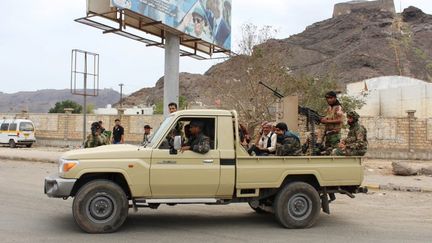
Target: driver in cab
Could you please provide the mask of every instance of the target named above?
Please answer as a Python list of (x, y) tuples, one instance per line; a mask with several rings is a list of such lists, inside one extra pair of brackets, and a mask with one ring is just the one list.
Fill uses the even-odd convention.
[(203, 134), (204, 122), (197, 120), (192, 120), (190, 123), (190, 130), (191, 136), (188, 142), (181, 148), (181, 152), (185, 151), (190, 150), (194, 152), (202, 154), (206, 154), (210, 149), (210, 138), (206, 136)]

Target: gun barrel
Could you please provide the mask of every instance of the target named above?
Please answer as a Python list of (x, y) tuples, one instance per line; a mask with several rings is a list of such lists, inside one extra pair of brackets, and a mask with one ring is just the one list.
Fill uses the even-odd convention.
[(276, 90), (272, 88), (266, 84), (261, 81), (260, 80), (258, 84), (262, 85), (271, 91), (272, 91), (275, 96), (280, 99), (284, 98), (285, 97)]

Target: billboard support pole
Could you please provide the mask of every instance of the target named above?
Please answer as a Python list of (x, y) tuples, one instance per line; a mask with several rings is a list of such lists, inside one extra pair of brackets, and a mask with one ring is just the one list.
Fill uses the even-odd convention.
[(166, 33), (165, 52), (165, 64), (164, 87), (164, 100), (163, 104), (164, 116), (167, 117), (169, 113), (168, 106), (169, 103), (174, 102), (178, 105), (179, 97), (179, 72), (180, 50), (180, 38), (177, 36), (170, 33)]

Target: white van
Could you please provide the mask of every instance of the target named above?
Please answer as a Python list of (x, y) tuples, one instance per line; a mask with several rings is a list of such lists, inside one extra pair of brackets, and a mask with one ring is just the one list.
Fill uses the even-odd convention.
[(6, 119), (4, 120), (0, 120), (0, 144), (9, 144), (9, 146), (13, 148), (19, 145), (24, 145), (28, 147), (32, 147), (32, 144), (36, 142), (35, 133), (34, 123), (30, 120), (20, 119)]

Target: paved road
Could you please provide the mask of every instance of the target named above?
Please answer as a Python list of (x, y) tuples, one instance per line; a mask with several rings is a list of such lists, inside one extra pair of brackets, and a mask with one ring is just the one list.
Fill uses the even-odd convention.
[(119, 232), (113, 234), (93, 235), (84, 233), (75, 225), (71, 212), (72, 200), (50, 199), (43, 194), (43, 177), (55, 172), (57, 168), (54, 164), (7, 161), (0, 161), (0, 242), (7, 242), (333, 242), (432, 242), (432, 193), (382, 192), (359, 196), (355, 199), (349, 199), (341, 196), (332, 206), (332, 215), (321, 214), (317, 224), (312, 229), (298, 230), (289, 230), (281, 228), (271, 215), (258, 215), (251, 211), (247, 205), (209, 206), (191, 205), (170, 207), (162, 205), (158, 210), (142, 209), (136, 213), (131, 212), (128, 219)]

